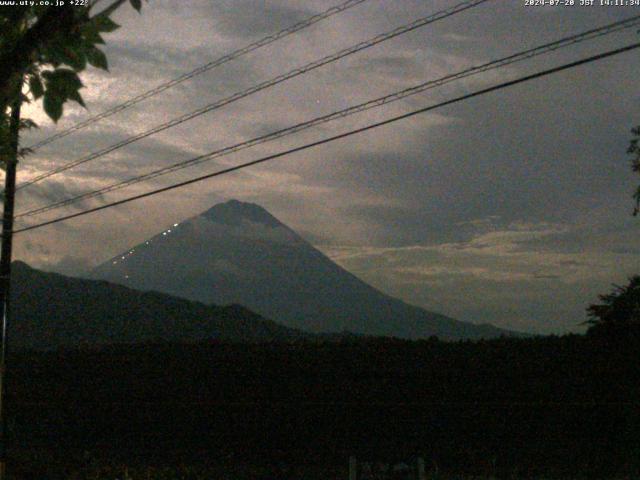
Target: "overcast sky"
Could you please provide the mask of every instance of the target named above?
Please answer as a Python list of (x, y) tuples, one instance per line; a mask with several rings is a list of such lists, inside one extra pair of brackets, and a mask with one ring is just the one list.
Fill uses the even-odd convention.
[[(626, 151), (632, 126), (640, 123), (638, 76), (640, 53), (634, 52), (490, 94), (266, 164), (15, 237), (17, 257), (39, 267), (73, 274), (99, 263), (173, 224), (230, 198), (259, 203), (348, 270), (383, 291), (420, 306), (463, 320), (540, 333), (580, 332), (587, 305), (634, 273), (640, 273), (639, 219), (631, 217), (634, 179)], [(640, 7), (527, 7), (524, 0), (494, 0), (276, 86), (26, 189), (18, 195), (18, 212), (182, 160), (428, 80), (639, 13)], [(90, 70), (83, 75), (88, 111), (69, 106), (57, 128), (64, 128), (209, 61), (339, 3), (334, 0), (152, 0), (139, 15), (127, 6), (115, 15), (122, 28), (106, 37), (110, 73)], [(23, 162), (18, 180), (23, 180), (306, 63), (459, 2), (455, 1), (371, 0), (185, 83), (129, 110), (51, 144)], [(409, 99), (123, 190), (78, 206), (83, 208), (240, 163), (545, 68), (638, 40), (637, 27), (632, 29), (423, 93)], [(22, 140), (25, 146), (57, 131), (35, 104), (26, 110), (42, 127)], [(40, 221), (77, 209), (70, 208), (37, 217)]]

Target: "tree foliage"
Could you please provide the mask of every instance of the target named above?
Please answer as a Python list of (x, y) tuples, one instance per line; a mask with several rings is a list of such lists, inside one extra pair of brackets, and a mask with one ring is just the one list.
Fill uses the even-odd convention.
[[(4, 167), (9, 158), (12, 158), (9, 117), (3, 115), (0, 119), (0, 145), (0, 169)], [(21, 131), (36, 128), (36, 124), (32, 120), (26, 119), (21, 119), (19, 129)], [(19, 148), (18, 153), (18, 158), (23, 157), (31, 152), (29, 148)]]
[[(103, 34), (112, 32), (119, 27), (109, 16), (127, 0), (115, 0), (101, 12), (94, 13), (96, 1), (88, 7), (79, 7), (68, 4), (64, 6), (18, 6), (0, 9), (0, 115), (6, 118), (8, 110), (16, 101), (23, 102), (42, 98), (44, 110), (51, 119), (57, 121), (61, 118), (65, 102), (72, 100), (84, 106), (80, 90), (83, 86), (78, 74), (86, 69), (87, 65), (106, 70), (108, 66), (107, 58), (99, 46), (104, 44)], [(141, 7), (141, 0), (128, 0), (138, 12)], [(25, 82), (29, 89), (25, 95), (23, 88)]]
[[(104, 44), (103, 34), (115, 31), (119, 26), (110, 17), (126, 0), (116, 0), (101, 11), (94, 13), (96, 2), (92, 2), (86, 7), (75, 6), (69, 3), (60, 6), (42, 5), (20, 5), (0, 9), (0, 168), (4, 168), (12, 155), (9, 109), (26, 102), (42, 99), (44, 111), (55, 123), (63, 116), (65, 102), (72, 100), (85, 107), (80, 90), (84, 87), (79, 75), (88, 65), (108, 71), (108, 62), (105, 54), (99, 47)], [(29, 120), (21, 120), (19, 129), (35, 128), (36, 124)], [(141, 0), (128, 0), (138, 12), (141, 8)], [(27, 148), (18, 151), (19, 157), (29, 153)]]
[[(232, 343), (216, 341), (197, 344), (95, 345), (87, 342), (83, 348), (51, 350), (44, 353), (14, 351), (21, 373), (8, 376), (15, 393), (16, 442), (25, 452), (60, 453), (60, 468), (48, 457), (25, 461), (27, 468), (41, 462), (44, 471), (26, 478), (57, 478), (53, 473), (73, 471), (86, 465), (86, 453), (122, 463), (226, 466), (218, 473), (208, 472), (199, 477), (178, 474), (150, 478), (199, 478), (312, 479), (347, 478), (346, 461), (351, 454), (363, 461), (396, 462), (422, 456), (430, 469), (437, 466), (440, 474), (426, 478), (575, 479), (640, 479), (640, 427), (637, 344), (616, 345), (610, 349), (579, 335), (466, 342), (408, 341), (396, 339), (350, 337), (338, 342), (318, 340), (289, 343)], [(238, 473), (243, 463), (338, 466), (336, 473), (313, 474), (297, 469), (288, 477), (275, 470), (263, 475)], [(63, 477), (120, 479), (122, 470), (110, 474)]]
[(632, 331), (636, 332), (640, 327), (640, 274), (630, 278), (629, 284), (625, 286), (615, 286), (613, 292), (599, 296), (601, 303), (589, 306), (587, 310), (590, 319), (586, 322), (591, 326), (589, 333), (605, 332), (612, 333), (616, 332), (626, 334)]

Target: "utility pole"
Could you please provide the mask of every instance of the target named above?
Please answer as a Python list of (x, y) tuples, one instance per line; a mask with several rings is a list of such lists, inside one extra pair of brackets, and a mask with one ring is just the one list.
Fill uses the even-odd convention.
[(2, 317), (2, 323), (0, 333), (0, 480), (6, 480), (6, 453), (7, 425), (5, 408), (6, 390), (6, 362), (8, 325), (11, 318), (10, 299), (12, 246), (16, 176), (18, 153), (21, 99), (19, 97), (12, 106), (9, 128), (10, 143), (6, 162), (4, 200), (4, 209), (2, 223), (0, 262), (0, 313)]

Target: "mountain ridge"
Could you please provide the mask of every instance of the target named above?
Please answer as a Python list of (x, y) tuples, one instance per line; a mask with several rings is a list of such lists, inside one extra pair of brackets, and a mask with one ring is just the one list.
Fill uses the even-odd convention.
[(81, 279), (35, 269), (25, 263), (17, 261), (12, 264), (12, 302), (13, 318), (9, 326), (12, 348), (47, 349), (125, 343), (142, 343), (165, 342), (191, 343), (211, 340), (253, 342), (286, 341), (305, 339), (310, 335), (264, 318), (242, 306), (233, 304), (224, 306), (208, 305), (175, 297), (159, 292), (140, 292), (127, 287), (98, 280)]

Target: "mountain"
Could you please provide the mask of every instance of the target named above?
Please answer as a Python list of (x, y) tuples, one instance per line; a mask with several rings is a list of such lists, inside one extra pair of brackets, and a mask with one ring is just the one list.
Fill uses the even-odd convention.
[(490, 325), (479, 325), (463, 322), (404, 303), (377, 290), (340, 267), (260, 206), (232, 200), (215, 206), (207, 211), (172, 227), (100, 265), (91, 273), (91, 277), (125, 285), (141, 290), (162, 292), (205, 303), (222, 304), (237, 303), (290, 327), (311, 332), (335, 332), (348, 331), (361, 334), (395, 336), (405, 338), (423, 338), (435, 335), (444, 339), (494, 337), (510, 333)]
[(21, 262), (13, 262), (12, 297), (13, 320), (10, 325), (9, 336), (12, 348), (48, 349), (68, 346), (150, 342), (194, 342), (206, 340), (263, 341), (300, 339), (307, 336), (302, 332), (282, 326), (265, 319), (241, 306), (233, 305), (223, 307), (203, 304), (155, 292), (144, 293), (102, 281), (80, 279), (36, 270)]

